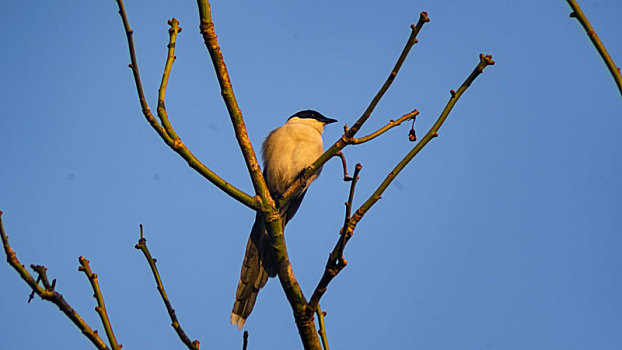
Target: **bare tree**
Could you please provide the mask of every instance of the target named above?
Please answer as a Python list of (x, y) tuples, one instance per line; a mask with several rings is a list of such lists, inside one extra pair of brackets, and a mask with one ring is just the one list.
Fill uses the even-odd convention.
[[(347, 174), (345, 157), (342, 152), (346, 147), (365, 144), (404, 122), (413, 121), (408, 137), (412, 142), (417, 141), (413, 123), (419, 113), (416, 109), (406, 113), (370, 134), (357, 138), (357, 134), (363, 125), (371, 116), (376, 106), (392, 84), (412, 48), (417, 42), (417, 36), (425, 23), (430, 22), (427, 13), (422, 11), (416, 24), (411, 25), (411, 32), (401, 53), (388, 77), (361, 116), (353, 122), (351, 127), (345, 126), (343, 135), (292, 183), (280, 199), (271, 196), (247, 132), (241, 110), (238, 105), (216, 34), (209, 2), (205, 0), (197, 0), (200, 20), (200, 31), (214, 67), (226, 107), (255, 192), (253, 195), (244, 192), (222, 178), (197, 158), (182, 141), (170, 122), (165, 103), (166, 88), (175, 58), (175, 47), (177, 36), (181, 30), (178, 20), (173, 17), (168, 23), (170, 27), (167, 58), (159, 90), (156, 118), (147, 102), (143, 90), (133, 38), (133, 34), (122, 0), (116, 0), (125, 30), (131, 61), (130, 65), (144, 117), (164, 142), (202, 176), (231, 197), (252, 210), (262, 214), (277, 263), (278, 277), (292, 310), (304, 349), (329, 349), (320, 302), (330, 283), (347, 264), (344, 251), (358, 224), (391, 184), (396, 177), (431, 140), (435, 138), (459, 98), (488, 65), (495, 64), (490, 55), (481, 54), (473, 70), (456, 90), (451, 90), (449, 100), (433, 125), (389, 172), (370, 197), (354, 211), (353, 205), (356, 185), (363, 166), (356, 164), (352, 178)], [(344, 180), (349, 181), (350, 191), (345, 203), (345, 213), (342, 227), (338, 231), (336, 243), (328, 258), (323, 275), (313, 291), (310, 298), (306, 298), (293, 272), (283, 234), (283, 223), (280, 217), (279, 208), (285, 207), (291, 199), (323, 165), (334, 156), (341, 157), (344, 169)], [(17, 258), (1, 225), (1, 215), (0, 211), (0, 225), (4, 247), (8, 262), (31, 288), (34, 294), (57, 305), (98, 349), (120, 349), (107, 315), (105, 305), (96, 274), (92, 272), (87, 259), (79, 257), (80, 270), (84, 272), (91, 284), (97, 303), (96, 310), (103, 324), (109, 345), (89, 326), (55, 289), (55, 281), (49, 282), (45, 266), (31, 265), (37, 276), (33, 277)], [(150, 266), (159, 292), (168, 311), (173, 327), (184, 344), (190, 349), (199, 349), (199, 342), (188, 337), (183, 330), (167, 295), (153, 257), (147, 247), (141, 226), (140, 240), (135, 247), (142, 251)], [(319, 331), (316, 326), (314, 315), (318, 315)], [(245, 332), (244, 343), (246, 347), (248, 336)]]

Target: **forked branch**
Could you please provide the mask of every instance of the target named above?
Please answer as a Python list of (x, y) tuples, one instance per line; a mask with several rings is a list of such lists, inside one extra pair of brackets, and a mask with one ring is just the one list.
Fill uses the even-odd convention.
[[(189, 166), (196, 170), (199, 174), (236, 200), (250, 208), (257, 210), (261, 209), (261, 204), (253, 197), (240, 190), (220, 177), (196, 158), (196, 157), (184, 144), (174, 131), (168, 122), (168, 116), (163, 120), (163, 124), (167, 125), (166, 129), (161, 125), (153, 115), (144, 95), (133, 40), (133, 31), (130, 27), (129, 23), (122, 0), (117, 0), (120, 15), (124, 26), (130, 55), (131, 62), (129, 66), (132, 71), (140, 104), (144, 116), (152, 127), (169, 147), (183, 158), (187, 162)], [(168, 64), (169, 58), (166, 65), (163, 81), (167, 81), (172, 63)], [(175, 45), (171, 45), (169, 40), (169, 48), (167, 57), (174, 54)], [(170, 40), (174, 40), (178, 31), (174, 34), (170, 34)], [(162, 106), (164, 95), (162, 88), (159, 95), (162, 99)], [(164, 84), (164, 91), (167, 85)]]
[[(110, 350), (105, 343), (99, 336), (97, 332), (92, 329), (83, 319), (66, 301), (62, 295), (53, 289), (54, 282), (45, 288), (39, 285), (37, 282), (21, 263), (17, 257), (15, 252), (10, 245), (3, 225), (2, 214), (0, 210), (0, 235), (2, 240), (4, 251), (6, 255), (8, 264), (13, 268), (35, 293), (43, 299), (55, 304), (80, 330), (93, 344), (97, 349), (104, 350)], [(40, 277), (46, 272), (41, 269)]]

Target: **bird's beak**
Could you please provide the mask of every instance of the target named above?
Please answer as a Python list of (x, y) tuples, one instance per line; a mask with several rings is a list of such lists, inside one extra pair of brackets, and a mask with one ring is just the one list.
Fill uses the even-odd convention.
[(325, 118), (321, 121), (325, 124), (329, 124), (337, 122), (337, 120), (335, 119), (323, 117)]

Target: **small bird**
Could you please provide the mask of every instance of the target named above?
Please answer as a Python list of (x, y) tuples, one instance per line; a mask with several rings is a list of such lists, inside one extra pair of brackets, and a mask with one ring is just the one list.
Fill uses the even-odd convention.
[[(313, 163), (324, 151), (321, 136), (325, 125), (336, 122), (335, 119), (328, 118), (313, 110), (303, 110), (290, 117), (284, 125), (270, 132), (263, 143), (262, 150), (264, 166), (263, 174), (272, 197), (278, 200), (301, 172)], [(275, 277), (277, 273), (276, 262), (268, 242), (268, 235), (262, 213), (258, 212), (247, 244), (234, 304), (230, 319), (230, 323), (241, 329), (254, 306), (259, 290), (266, 284), (268, 277)], [(308, 179), (306, 185), (293, 195), (287, 205), (280, 209), (282, 224), (283, 228), (297, 211), (309, 185), (318, 177), (321, 169)]]

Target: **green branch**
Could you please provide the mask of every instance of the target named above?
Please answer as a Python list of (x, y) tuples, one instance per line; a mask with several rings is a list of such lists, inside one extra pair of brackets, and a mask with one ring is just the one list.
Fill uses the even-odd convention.
[[(144, 95), (135, 52), (133, 38), (133, 31), (130, 27), (129, 23), (122, 0), (117, 0), (119, 11), (124, 27), (128, 44), (131, 62), (129, 66), (132, 71), (140, 104), (145, 118), (166, 144), (186, 161), (188, 165), (213, 184), (233, 198), (250, 208), (258, 211), (262, 207), (255, 198), (243, 192), (220, 177), (196, 158), (196, 157), (184, 144), (173, 130), (168, 121), (168, 116), (165, 114), (162, 120), (167, 129), (161, 125), (153, 115)], [(167, 81), (170, 70), (170, 65), (167, 64), (163, 78), (163, 82)], [(172, 54), (175, 46), (169, 43), (169, 54)], [(160, 96), (163, 100), (164, 95), (164, 91), (161, 84)], [(173, 34), (171, 34), (171, 39), (174, 39)], [(165, 90), (166, 84), (163, 85)]]
[(403, 122), (408, 120), (413, 119), (419, 114), (419, 111), (415, 109), (415, 110), (411, 112), (404, 115), (396, 120), (390, 120), (387, 124), (376, 131), (366, 136), (359, 138), (355, 138), (353, 137), (346, 140), (347, 144), (359, 144), (367, 142), (379, 136), (394, 127), (399, 126)]
[(164, 70), (158, 95), (158, 103), (157, 112), (164, 128), (170, 138), (174, 140), (179, 140), (179, 137), (172, 127), (169, 121), (165, 105), (165, 94), (173, 63), (176, 58), (175, 53), (175, 49), (177, 34), (183, 30), (179, 26), (179, 21), (175, 18), (173, 18), (167, 22), (170, 26), (169, 33), (169, 43), (167, 46), (168, 52)]
[(324, 320), (325, 312), (322, 311), (320, 305), (318, 304), (316, 312), (318, 319), (319, 326), (318, 333), (321, 339), (323, 348), (325, 350), (329, 350), (329, 347), (326, 333), (325, 324)]
[(622, 77), (619, 66), (617, 67), (593, 28), (585, 15), (575, 0), (566, 0), (574, 12), (570, 13), (570, 17), (576, 17), (586, 32), (588, 36), (604, 61), (607, 67), (614, 79), (621, 94), (622, 94)]
[(199, 350), (199, 341), (197, 340), (191, 341), (182, 328), (178, 320), (175, 312), (169, 300), (156, 266), (156, 260), (152, 256), (146, 245), (146, 240), (143, 236), (143, 226), (140, 224), (140, 238), (138, 242), (135, 246), (136, 249), (142, 251), (150, 267), (156, 283), (158, 292), (159, 292), (164, 303), (172, 323), (172, 326), (181, 340), (189, 350)]
[(211, 17), (211, 8), (208, 0), (197, 0), (199, 10), (200, 22), (200, 31), (211, 58), (212, 63), (221, 89), (221, 94), (227, 108), (235, 133), (239, 146), (241, 150), (256, 193), (261, 199), (264, 210), (274, 209), (275, 205), (269, 191), (247, 132), (242, 114), (237, 102), (227, 68), (217, 38), (214, 28), (214, 24)]
[(105, 305), (101, 291), (98, 282), (98, 278), (97, 274), (93, 273), (90, 268), (89, 261), (80, 255), (79, 260), (80, 264), (79, 271), (83, 271), (88, 278), (94, 292), (94, 296), (98, 304), (95, 310), (99, 315), (105, 330), (108, 339), (110, 343), (113, 350), (117, 350), (121, 349), (121, 345), (117, 343), (113, 330), (108, 317)]
[(61, 294), (53, 290), (54, 283), (45, 288), (41, 287), (20, 262), (15, 252), (10, 245), (3, 225), (2, 216), (2, 211), (0, 211), (0, 234), (5, 254), (7, 258), (7, 262), (19, 275), (28, 285), (32, 290), (44, 300), (46, 300), (56, 305), (77, 327), (93, 344), (98, 350), (110, 350), (99, 336), (65, 300)]

